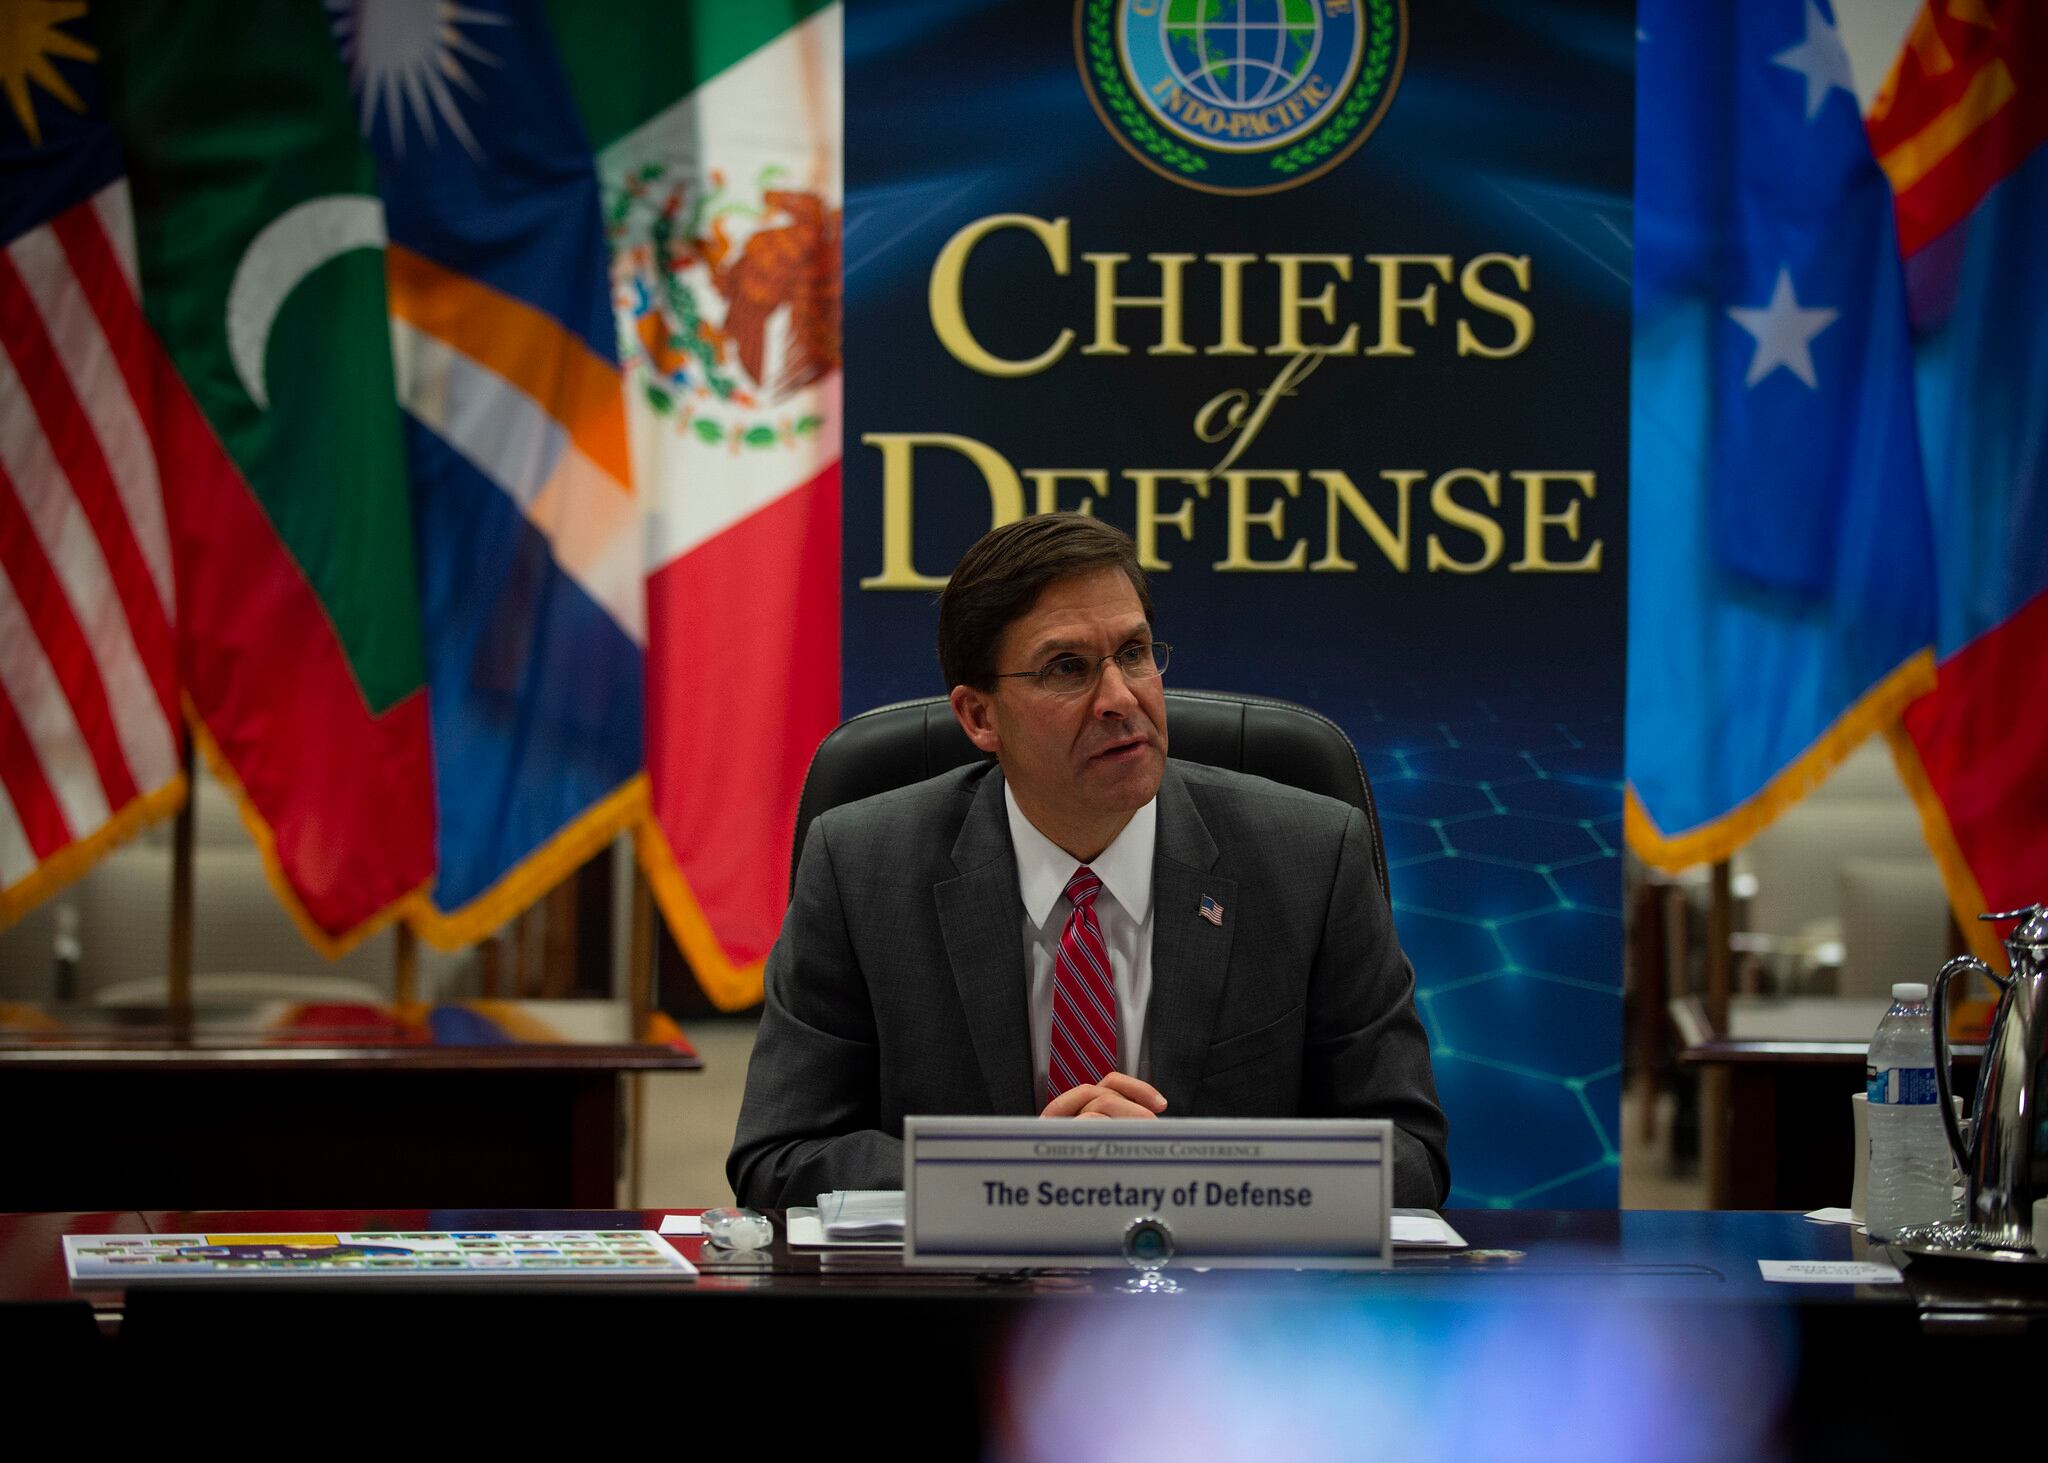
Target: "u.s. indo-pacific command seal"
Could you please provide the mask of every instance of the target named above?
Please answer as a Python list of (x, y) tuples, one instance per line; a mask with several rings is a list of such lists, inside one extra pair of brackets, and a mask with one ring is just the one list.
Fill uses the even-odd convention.
[(1095, 109), (1110, 132), (1138, 161), (1176, 182), (1211, 193), (1254, 195), (1295, 187), (1329, 171), (1351, 154), (1379, 124), (1399, 83), (1407, 42), (1406, 0), (1077, 0), (1075, 31), (1077, 63)]

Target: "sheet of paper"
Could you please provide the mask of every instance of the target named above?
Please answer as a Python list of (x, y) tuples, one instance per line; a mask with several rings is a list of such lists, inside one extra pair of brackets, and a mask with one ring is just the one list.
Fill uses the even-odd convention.
[(691, 1236), (704, 1234), (701, 1215), (665, 1214), (659, 1224), (658, 1233), (665, 1235), (678, 1235)]
[(1902, 1281), (1901, 1273), (1891, 1266), (1869, 1261), (1818, 1261), (1804, 1260), (1776, 1261), (1759, 1259), (1758, 1263), (1764, 1281), (1778, 1283), (1832, 1284), (1896, 1284)]
[(1395, 1208), (1391, 1218), (1391, 1238), (1397, 1248), (1464, 1248), (1468, 1243), (1441, 1215), (1432, 1210)]
[(875, 1250), (901, 1251), (902, 1237), (831, 1239), (827, 1238), (815, 1207), (794, 1206), (787, 1210), (785, 1216), (785, 1230), (787, 1242), (792, 1249)]
[(1804, 1215), (1805, 1219), (1818, 1223), (1852, 1225), (1862, 1228), (1862, 1221), (1856, 1217), (1852, 1211), (1845, 1207), (1832, 1207), (1814, 1210)]
[(826, 1234), (835, 1241), (859, 1238), (901, 1239), (906, 1221), (905, 1194), (903, 1190), (853, 1190), (820, 1193), (817, 1214)]

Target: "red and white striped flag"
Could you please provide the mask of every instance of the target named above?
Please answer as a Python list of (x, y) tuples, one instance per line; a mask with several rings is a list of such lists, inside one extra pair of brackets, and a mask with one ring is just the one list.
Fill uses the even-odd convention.
[(183, 800), (176, 654), (173, 558), (154, 434), (163, 395), (178, 388), (140, 310), (127, 185), (119, 179), (8, 241), (0, 255), (0, 927), (87, 868), (99, 854)]

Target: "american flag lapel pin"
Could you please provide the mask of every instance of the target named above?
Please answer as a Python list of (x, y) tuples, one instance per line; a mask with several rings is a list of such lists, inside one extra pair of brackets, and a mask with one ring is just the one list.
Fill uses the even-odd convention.
[(1199, 917), (1219, 928), (1223, 925), (1224, 907), (1211, 897), (1205, 894), (1201, 899), (1198, 911)]

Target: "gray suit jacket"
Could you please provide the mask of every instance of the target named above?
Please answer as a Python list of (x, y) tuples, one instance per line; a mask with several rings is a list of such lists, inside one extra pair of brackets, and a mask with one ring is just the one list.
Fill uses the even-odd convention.
[[(999, 767), (984, 762), (826, 812), (811, 824), (782, 933), (767, 961), (765, 1003), (727, 1174), (741, 1203), (766, 1207), (808, 1204), (829, 1189), (901, 1187), (903, 1118), (909, 1114), (1035, 1114), (1022, 905)], [(1446, 1121), (1437, 1102), (1425, 1035), (1413, 1007), (1414, 976), (1376, 881), (1364, 816), (1346, 804), (1245, 775), (1169, 760), (1159, 791), (1154, 880), (1153, 980), (1147, 1015), (1152, 1083), (1168, 1098), (1167, 1116), (1384, 1116), (1395, 1123), (1395, 1203), (1434, 1207), (1447, 1192)], [(1196, 916), (1204, 894), (1225, 908), (1221, 928)]]

